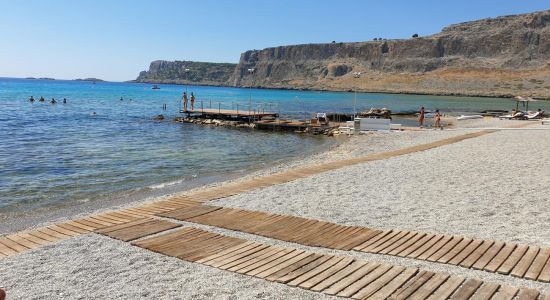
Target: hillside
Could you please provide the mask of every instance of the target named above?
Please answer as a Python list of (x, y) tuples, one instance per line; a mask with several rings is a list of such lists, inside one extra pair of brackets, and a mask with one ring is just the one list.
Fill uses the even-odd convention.
[[(247, 51), (241, 55), (240, 61), (231, 78), (231, 83), (236, 86), (252, 86), (276, 88), (300, 88), (326, 90), (349, 90), (354, 89), (384, 92), (497, 96), (529, 95), (546, 98), (550, 97), (550, 10), (535, 13), (486, 19), (448, 26), (436, 35), (402, 40), (388, 40), (367, 42), (294, 45)], [(248, 74), (248, 68), (255, 68), (254, 74)], [(354, 77), (355, 72), (362, 72), (359, 78)]]
[(148, 71), (142, 71), (135, 81), (137, 82), (158, 83), (170, 83), (183, 84), (185, 83), (207, 85), (227, 85), (230, 77), (235, 70), (236, 64), (226, 63), (192, 62), (194, 61), (168, 61), (158, 60), (151, 63)]

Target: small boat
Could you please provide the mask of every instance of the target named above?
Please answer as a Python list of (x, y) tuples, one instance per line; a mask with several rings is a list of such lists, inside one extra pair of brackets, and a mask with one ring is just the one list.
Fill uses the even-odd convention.
[(161, 89), (157, 86), (159, 85), (153, 85), (152, 89), (156, 90), (157, 89)]
[(476, 119), (481, 119), (484, 117), (481, 115), (462, 115), (458, 117), (457, 116), (457, 120), (461, 120)]

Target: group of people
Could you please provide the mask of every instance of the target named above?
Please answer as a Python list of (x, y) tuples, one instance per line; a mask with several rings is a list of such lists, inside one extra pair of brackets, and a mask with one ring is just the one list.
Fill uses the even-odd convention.
[[(57, 102), (53, 97), (50, 101), (51, 104), (56, 104)], [(45, 98), (42, 96), (41, 96), (38, 101), (41, 102), (45, 102)], [(30, 96), (29, 100), (30, 102), (34, 102), (35, 100), (33, 96)], [(63, 103), (65, 104), (67, 103), (67, 99), (65, 98), (63, 98)]]
[[(441, 114), (439, 110), (438, 109), (435, 111), (434, 118), (434, 127), (437, 128), (443, 129), (443, 127), (441, 125)], [(424, 127), (425, 115), (425, 109), (423, 106), (420, 108), (418, 120), (420, 128), (422, 128)]]
[[(187, 92), (183, 92), (182, 98), (183, 104), (183, 110), (185, 111), (189, 110), (187, 109), (188, 105), (188, 99)], [(190, 101), (191, 111), (193, 111), (194, 110), (195, 96), (193, 93), (194, 92), (191, 92)]]

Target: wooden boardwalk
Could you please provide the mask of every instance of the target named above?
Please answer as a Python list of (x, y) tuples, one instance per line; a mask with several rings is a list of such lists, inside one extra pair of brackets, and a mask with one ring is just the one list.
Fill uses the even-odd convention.
[[(469, 279), (447, 274), (356, 259), (351, 257), (329, 255), (290, 248), (277, 247), (265, 244), (222, 235), (195, 228), (183, 228), (174, 231), (136, 241), (133, 245), (166, 255), (224, 270), (321, 293), (356, 299), (512, 299), (516, 296), (518, 299), (549, 300), (549, 296), (541, 295), (539, 291), (532, 289), (519, 289), (515, 287), (496, 284), (475, 279)], [(143, 224), (149, 222), (149, 227), (160, 228), (170, 227), (166, 221), (143, 220), (132, 225), (107, 227), (99, 232), (114, 238), (126, 240), (126, 234), (133, 229), (143, 228)]]
[(201, 205), (156, 214), (163, 217), (229, 229), (305, 245), (343, 250), (353, 250), (429, 261), (513, 276), (515, 277), (544, 282), (550, 282), (550, 248), (487, 240), (483, 240), (454, 235), (435, 234), (412, 231), (394, 230), (379, 230), (356, 226), (348, 226), (300, 217), (230, 208)]

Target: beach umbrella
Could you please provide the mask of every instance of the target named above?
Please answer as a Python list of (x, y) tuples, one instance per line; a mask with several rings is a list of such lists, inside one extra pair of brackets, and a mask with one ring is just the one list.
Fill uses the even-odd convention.
[(530, 101), (531, 102), (539, 101), (530, 97), (525, 98), (520, 96), (517, 96), (513, 99), (515, 100), (517, 105), (516, 106), (516, 111), (519, 110), (519, 105), (520, 101), (525, 107), (526, 105), (526, 111), (528, 111), (528, 107)]

